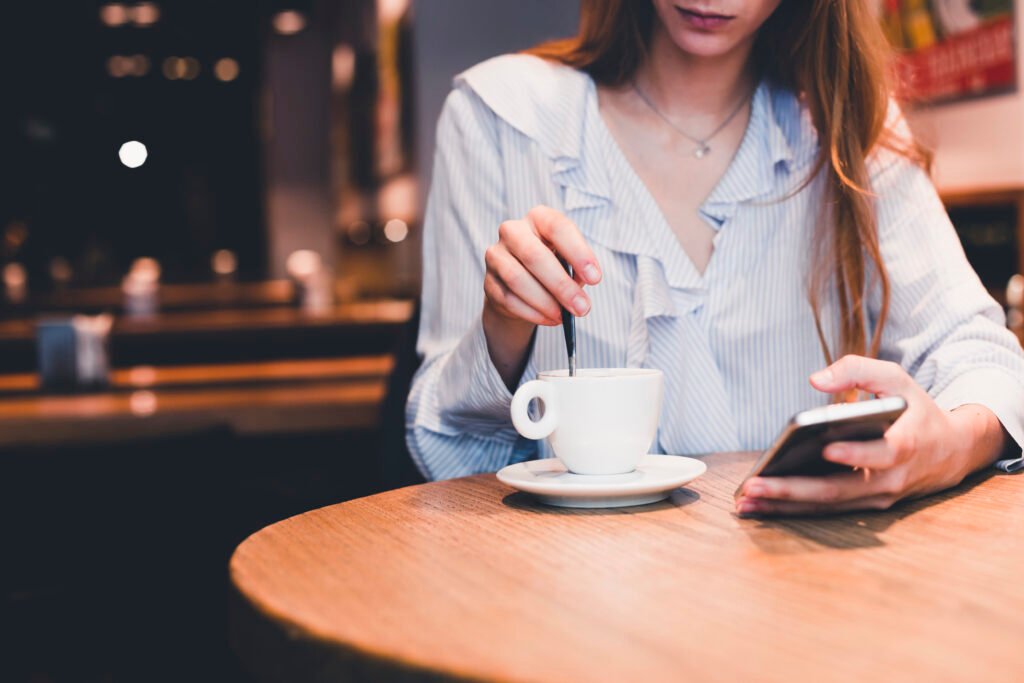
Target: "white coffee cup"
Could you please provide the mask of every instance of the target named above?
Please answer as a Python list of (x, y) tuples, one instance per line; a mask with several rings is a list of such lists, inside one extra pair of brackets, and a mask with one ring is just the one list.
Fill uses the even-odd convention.
[[(511, 417), (516, 430), (526, 438), (535, 439), (547, 438), (555, 454), (571, 472), (578, 474), (601, 475), (621, 474), (633, 471), (644, 455), (648, 453), (657, 431), (663, 394), (663, 373), (654, 369), (628, 368), (624, 369), (594, 369), (580, 370), (575, 377), (569, 377), (566, 370), (539, 373), (538, 379), (523, 384), (514, 395), (511, 405)], [(539, 421), (532, 420), (529, 413), (529, 403), (538, 398), (543, 404), (543, 416)]]

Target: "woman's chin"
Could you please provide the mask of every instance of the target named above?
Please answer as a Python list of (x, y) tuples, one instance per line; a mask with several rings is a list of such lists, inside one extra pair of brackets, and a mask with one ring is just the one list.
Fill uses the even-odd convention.
[(718, 33), (683, 30), (672, 31), (671, 38), (673, 43), (683, 52), (694, 57), (704, 58), (708, 59), (725, 56), (737, 48), (738, 44), (732, 37)]

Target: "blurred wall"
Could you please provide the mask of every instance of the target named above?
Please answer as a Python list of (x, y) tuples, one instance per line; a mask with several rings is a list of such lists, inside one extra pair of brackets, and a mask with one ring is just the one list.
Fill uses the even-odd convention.
[(424, 203), (428, 190), (433, 157), (436, 122), (445, 98), (450, 90), (453, 76), (476, 63), (499, 54), (521, 50), (544, 40), (575, 34), (578, 22), (579, 0), (420, 0), (415, 3), (413, 21), (413, 80), (415, 84), (417, 159), (420, 175), (420, 200)]
[[(911, 125), (921, 140), (935, 151), (934, 180), (941, 191), (975, 188), (1018, 186), (1024, 185), (1024, 92), (1018, 92), (921, 109), (907, 114)], [(1024, 71), (1024, 45), (1018, 40), (1016, 48), (1018, 88)], [(1024, 7), (1018, 6), (1016, 13), (1016, 36), (1024, 35)]]
[(321, 254), (327, 266), (332, 267), (335, 249), (329, 179), (329, 92), (331, 60), (330, 28), (321, 13), (314, 13), (306, 28), (295, 35), (283, 36), (271, 32), (266, 44), (264, 86), (264, 132), (265, 193), (268, 237), (268, 272), (271, 277), (280, 278), (286, 276), (285, 263), (288, 255), (298, 249), (311, 249)]

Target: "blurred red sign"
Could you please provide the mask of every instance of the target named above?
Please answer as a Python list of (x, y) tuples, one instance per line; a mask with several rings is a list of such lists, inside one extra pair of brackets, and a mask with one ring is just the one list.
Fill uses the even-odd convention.
[(900, 81), (905, 90), (902, 94), (909, 99), (919, 101), (935, 101), (1012, 89), (1016, 82), (1016, 75), (1012, 16), (987, 22), (976, 28), (949, 37), (930, 47), (904, 52), (898, 62)]
[(900, 54), (897, 64), (901, 98), (921, 102), (934, 102), (1008, 91), (1016, 87), (1014, 0), (877, 0), (879, 4), (879, 15), (884, 32)]

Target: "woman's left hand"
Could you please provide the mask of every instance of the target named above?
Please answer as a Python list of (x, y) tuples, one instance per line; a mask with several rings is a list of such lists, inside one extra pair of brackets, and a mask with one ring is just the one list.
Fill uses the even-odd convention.
[(809, 378), (816, 389), (833, 394), (857, 389), (882, 396), (900, 395), (907, 401), (908, 409), (886, 432), (883, 439), (864, 442), (835, 442), (824, 448), (823, 456), (826, 460), (858, 468), (854, 471), (819, 477), (755, 477), (745, 482), (736, 502), (736, 510), (741, 514), (779, 514), (788, 515), (821, 514), (859, 509), (886, 509), (902, 499), (921, 496), (954, 486), (971, 472), (992, 462), (1004, 448), (1006, 435), (996, 416), (984, 406), (970, 404), (951, 412), (944, 411), (898, 364), (857, 356), (847, 356)]

